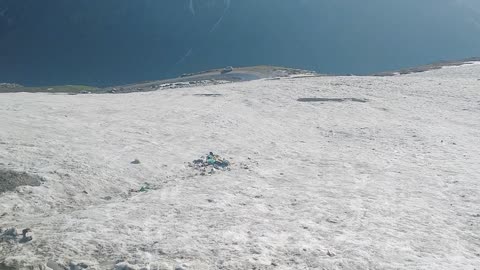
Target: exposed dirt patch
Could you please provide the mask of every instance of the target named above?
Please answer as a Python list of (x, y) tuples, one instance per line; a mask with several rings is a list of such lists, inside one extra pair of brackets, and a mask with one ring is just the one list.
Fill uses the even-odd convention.
[(223, 95), (221, 94), (194, 94), (194, 96), (198, 96), (209, 97), (219, 97)]
[(480, 61), (480, 57), (471, 57), (473, 58), (462, 59), (464, 60), (452, 61), (441, 61), (439, 62), (426, 65), (408, 68), (403, 69), (395, 71), (380, 72), (380, 73), (373, 74), (373, 76), (388, 76), (403, 75), (415, 73), (419, 73), (429, 71), (440, 69), (444, 67), (460, 66), (468, 64), (470, 64), (474, 62)]
[(352, 98), (300, 98), (296, 100), (300, 102), (343, 102), (348, 101), (359, 102), (364, 103), (368, 101), (364, 99)]
[(31, 175), (24, 172), (17, 172), (9, 170), (0, 169), (0, 194), (8, 191), (12, 191), (16, 189), (16, 187), (23, 186), (39, 186), (44, 180), (40, 177), (35, 175)]

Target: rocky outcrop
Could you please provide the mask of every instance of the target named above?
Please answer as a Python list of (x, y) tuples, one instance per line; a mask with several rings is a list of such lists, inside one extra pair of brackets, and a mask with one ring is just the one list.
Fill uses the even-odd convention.
[(22, 186), (40, 186), (43, 180), (41, 177), (35, 175), (31, 175), (25, 172), (18, 172), (7, 170), (0, 169), (0, 194), (9, 191), (14, 191), (17, 187)]

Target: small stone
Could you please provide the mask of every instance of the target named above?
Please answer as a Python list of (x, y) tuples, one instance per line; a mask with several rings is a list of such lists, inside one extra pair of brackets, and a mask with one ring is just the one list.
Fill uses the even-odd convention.
[(132, 161), (131, 164), (140, 164), (141, 162), (137, 159), (136, 159)]
[(79, 270), (88, 269), (89, 266), (87, 264), (83, 263), (79, 263), (71, 262), (69, 265), (69, 269), (72, 270)]
[(22, 232), (23, 237), (27, 237), (27, 233), (33, 232), (30, 230), (32, 229), (27, 228), (25, 229), (23, 229)]
[(337, 218), (333, 217), (334, 218), (331, 217), (326, 219), (327, 222), (335, 224), (339, 222), (339, 220)]
[(53, 261), (49, 260), (46, 265), (49, 268), (53, 270), (63, 270), (68, 269), (64, 267), (57, 263)]
[(4, 236), (15, 237), (13, 238), (17, 237), (17, 232), (15, 228), (11, 228), (4, 231), (6, 232), (3, 233), (3, 237)]
[(76, 264), (78, 263), (70, 262), (69, 267), (68, 269), (71, 270), (82, 270), (82, 269), (81, 267)]
[(253, 248), (249, 251), (253, 254), (259, 255), (262, 254), (261, 250), (258, 248)]
[(184, 264), (180, 264), (176, 266), (175, 269), (176, 270), (187, 270), (187, 266)]
[(149, 269), (154, 270), (171, 270), (172, 268), (172, 267), (168, 265), (168, 264), (164, 262), (159, 262), (161, 263), (152, 263), (148, 266), (150, 266)]
[(31, 236), (26, 236), (28, 237), (24, 237), (19, 240), (19, 243), (25, 243), (29, 242), (33, 240), (33, 237)]
[(120, 262), (115, 265), (114, 270), (138, 270), (138, 268), (126, 262)]
[(327, 250), (327, 255), (331, 257), (337, 256), (336, 255), (333, 251)]

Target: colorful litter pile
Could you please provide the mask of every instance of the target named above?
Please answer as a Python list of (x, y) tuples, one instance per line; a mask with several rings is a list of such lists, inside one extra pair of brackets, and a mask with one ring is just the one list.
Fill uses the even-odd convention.
[(195, 170), (200, 171), (200, 175), (209, 175), (213, 174), (217, 171), (225, 171), (230, 170), (229, 165), (230, 167), (230, 162), (227, 160), (221, 157), (210, 152), (209, 154), (204, 157), (203, 156), (199, 159), (193, 161), (187, 165)]

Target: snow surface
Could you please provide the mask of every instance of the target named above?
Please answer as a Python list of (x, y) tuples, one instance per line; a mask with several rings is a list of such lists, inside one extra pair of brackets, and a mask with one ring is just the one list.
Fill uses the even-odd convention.
[(460, 66), (461, 72), (456, 72), (459, 68), (459, 66), (444, 66), (437, 70), (433, 70), (417, 73), (411, 73), (406, 76), (425, 77), (440, 77), (445, 79), (450, 78), (454, 79), (463, 78), (469, 79), (470, 78), (475, 78), (480, 79), (479, 68), (480, 62), (476, 61), (472, 61), (474, 62), (469, 62), (465, 63)]
[[(287, 78), (141, 93), (110, 95), (0, 94), (0, 167), (41, 175), (46, 181), (41, 187), (19, 187), (16, 191), (0, 194), (0, 228), (32, 228), (33, 241), (25, 244), (0, 243), (0, 265), (27, 269), (46, 269), (83, 263), (94, 269), (128, 269), (235, 269), (480, 269), (480, 65), (468, 65), (411, 75), (390, 77), (331, 77)], [(197, 175), (185, 164), (212, 150), (233, 162), (232, 170), (208, 176)], [(366, 103), (348, 101), (305, 103), (296, 100), (310, 97), (367, 99)], [(156, 188), (145, 193), (129, 192), (141, 188), (146, 181)], [(214, 93), (222, 96), (195, 96)], [(130, 164), (136, 158), (141, 164)]]

